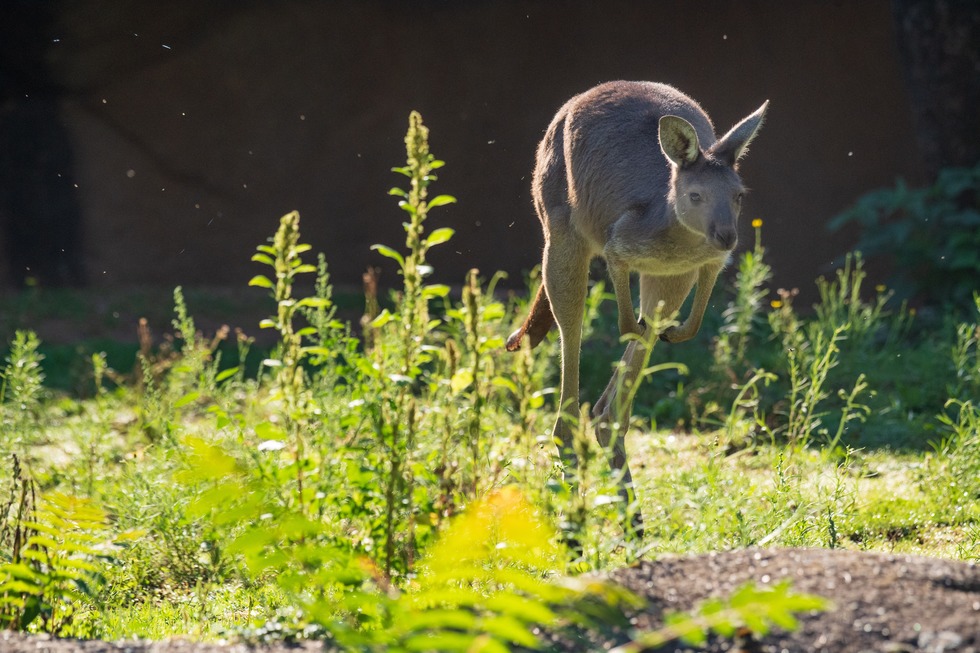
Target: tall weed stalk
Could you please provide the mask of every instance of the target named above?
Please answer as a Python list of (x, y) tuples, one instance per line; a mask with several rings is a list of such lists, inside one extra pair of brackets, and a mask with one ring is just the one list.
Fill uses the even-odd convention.
[(418, 394), (426, 389), (425, 375), (434, 357), (434, 350), (427, 343), (428, 334), (439, 324), (429, 315), (429, 302), (434, 298), (447, 296), (449, 288), (443, 285), (425, 284), (424, 280), (432, 271), (426, 260), (428, 249), (448, 241), (454, 233), (450, 228), (436, 229), (426, 236), (424, 224), (431, 209), (456, 202), (451, 195), (439, 195), (429, 199), (428, 186), (437, 179), (434, 172), (445, 164), (430, 153), (427, 130), (418, 112), (411, 112), (406, 140), (407, 165), (392, 170), (408, 178), (408, 189), (392, 188), (390, 194), (400, 197), (399, 207), (409, 215), (404, 227), (406, 235), (404, 254), (388, 246), (377, 244), (371, 248), (397, 262), (403, 283), (395, 312), (385, 309), (369, 324), (382, 343), (373, 346), (371, 368), (368, 372), (375, 385), (366, 399), (375, 438), (385, 454), (384, 523), (384, 573), (390, 577), (393, 572), (404, 573), (413, 563), (415, 556), (415, 484), (417, 444), (420, 422), (427, 417), (419, 408)]

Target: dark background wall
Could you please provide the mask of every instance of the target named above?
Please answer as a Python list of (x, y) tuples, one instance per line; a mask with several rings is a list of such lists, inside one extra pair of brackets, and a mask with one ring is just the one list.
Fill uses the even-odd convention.
[[(928, 176), (916, 138), (891, 3), (884, 0), (853, 2), (755, 0), (704, 2), (549, 1), (383, 2), (379, 0), (250, 2), (178, 0), (163, 3), (75, 1), (4, 3), (0, 67), (0, 145), (15, 143), (24, 153), (0, 159), (0, 236), (8, 264), (0, 267), (0, 285), (15, 286), (30, 276), (48, 284), (135, 285), (242, 285), (257, 270), (248, 257), (288, 210), (300, 210), (305, 240), (326, 253), (336, 282), (356, 284), (364, 267), (386, 262), (368, 249), (375, 242), (402, 243), (401, 214), (386, 191), (402, 179), (388, 170), (404, 161), (403, 138), (409, 110), (419, 109), (431, 131), (432, 151), (447, 161), (435, 190), (458, 196), (459, 204), (432, 212), (431, 227), (453, 226), (458, 235), (432, 257), (441, 279), (458, 283), (469, 267), (507, 270), (519, 286), (521, 272), (537, 264), (542, 240), (528, 192), (534, 148), (555, 110), (571, 95), (611, 78), (671, 82), (700, 101), (721, 132), (770, 98), (769, 119), (742, 168), (752, 192), (745, 205), (743, 243), (750, 242), (748, 220), (762, 217), (778, 285), (806, 287), (850, 246), (852, 234), (828, 235), (824, 223), (863, 192), (904, 177), (915, 184)], [(31, 184), (29, 198), (10, 198), (26, 181)]]

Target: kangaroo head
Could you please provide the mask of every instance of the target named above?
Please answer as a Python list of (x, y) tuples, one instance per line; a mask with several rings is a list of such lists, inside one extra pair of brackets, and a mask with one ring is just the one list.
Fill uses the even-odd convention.
[(696, 129), (686, 120), (677, 116), (663, 116), (659, 122), (659, 139), (661, 147), (671, 166), (671, 181), (668, 200), (673, 207), (680, 224), (693, 232), (704, 236), (708, 242), (721, 250), (732, 250), (737, 243), (737, 222), (745, 189), (738, 174), (737, 163), (761, 126), (768, 104), (768, 100), (755, 112), (741, 121), (706, 150), (701, 149)]

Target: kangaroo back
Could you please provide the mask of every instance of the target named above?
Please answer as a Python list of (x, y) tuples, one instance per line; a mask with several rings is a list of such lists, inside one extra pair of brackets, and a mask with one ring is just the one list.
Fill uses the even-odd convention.
[[(611, 82), (594, 88), (574, 98), (562, 108), (568, 113), (555, 117), (564, 121), (563, 158), (566, 168), (567, 199), (576, 216), (581, 218), (576, 225), (597, 241), (605, 241), (607, 227), (625, 212), (643, 205), (656, 204), (658, 209), (665, 209), (671, 178), (671, 168), (660, 143), (660, 120), (669, 115), (681, 118), (692, 126), (702, 147), (710, 147), (716, 140), (711, 120), (697, 102), (671, 86), (649, 82)], [(550, 195), (549, 189), (542, 188), (542, 195)]]

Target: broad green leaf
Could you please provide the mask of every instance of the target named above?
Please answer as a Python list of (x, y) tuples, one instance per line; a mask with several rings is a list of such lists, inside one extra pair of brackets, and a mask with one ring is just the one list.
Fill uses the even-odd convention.
[(7, 598), (2, 595), (11, 594), (29, 594), (40, 595), (42, 591), (41, 587), (21, 580), (12, 580), (0, 584), (0, 599)]
[(275, 287), (272, 281), (267, 277), (263, 275), (255, 275), (248, 283), (248, 285), (251, 286), (273, 289)]
[(496, 336), (485, 339), (480, 346), (481, 351), (490, 351), (503, 348), (506, 340), (501, 336)]
[(438, 284), (431, 284), (423, 287), (423, 297), (428, 298), (438, 297), (442, 298), (448, 296), (450, 289), (448, 285)]
[(7, 563), (0, 566), (0, 573), (5, 574), (17, 579), (34, 581), (38, 581), (44, 577), (31, 567), (22, 563)]
[[(56, 540), (45, 535), (34, 535), (27, 539), (29, 544), (42, 549), (49, 549), (55, 551), (59, 550), (59, 545)], [(34, 550), (26, 550), (21, 554), (27, 558), (33, 558), (43, 562), (47, 558), (47, 554), (43, 552)]]
[(297, 308), (304, 306), (314, 308), (329, 308), (332, 304), (331, 300), (321, 297), (306, 297), (299, 300), (296, 304)]
[(473, 372), (468, 368), (461, 368), (455, 372), (450, 382), (450, 387), (453, 394), (456, 395), (460, 393), (472, 384), (474, 377)]
[(503, 640), (528, 648), (537, 648), (538, 639), (525, 624), (528, 618), (523, 614), (518, 617), (508, 615), (486, 618), (481, 622), (482, 630)]
[(441, 228), (435, 230), (427, 237), (425, 242), (427, 247), (430, 247), (447, 242), (451, 239), (455, 232), (452, 228)]
[(237, 366), (235, 367), (229, 368), (218, 373), (215, 378), (215, 382), (219, 383), (235, 375), (239, 371), (239, 367)]
[(499, 592), (487, 600), (486, 605), (487, 609), (506, 615), (517, 617), (525, 621), (545, 625), (552, 623), (556, 618), (555, 614), (545, 603), (507, 592)]
[(381, 313), (371, 321), (370, 326), (374, 328), (379, 328), (383, 326), (393, 319), (392, 315), (387, 309), (383, 309)]
[(173, 403), (173, 408), (180, 408), (192, 403), (197, 400), (200, 396), (200, 392), (196, 391), (191, 392), (186, 394)]
[(270, 422), (264, 421), (255, 425), (254, 430), (257, 437), (262, 440), (283, 440), (287, 439), (286, 433), (281, 427), (277, 426)]
[(511, 380), (503, 377), (497, 376), (490, 381), (492, 386), (506, 389), (516, 396), (519, 392), (517, 385)]
[(477, 619), (473, 613), (463, 610), (439, 609), (428, 609), (423, 611), (409, 613), (398, 620), (398, 627), (408, 631), (415, 631), (444, 628), (450, 628), (458, 630), (473, 630), (477, 624)]
[(302, 347), (300, 350), (301, 355), (313, 355), (325, 357), (328, 357), (332, 355), (332, 352), (327, 348), (319, 346), (309, 346), (307, 347)]
[(382, 244), (374, 244), (370, 249), (377, 251), (380, 255), (396, 260), (402, 268), (405, 262), (403, 256), (398, 252), (392, 248)]
[(455, 197), (448, 195), (440, 195), (435, 197), (427, 202), (427, 206), (430, 208), (441, 206), (454, 203), (457, 201)]
[(269, 255), (261, 253), (257, 253), (252, 256), (251, 260), (257, 262), (263, 263), (270, 266), (274, 266), (275, 262)]
[(487, 321), (502, 319), (505, 315), (505, 308), (503, 304), (498, 302), (494, 302), (486, 306), (483, 313), (483, 319)]
[(444, 632), (435, 632), (435, 633), (415, 635), (405, 639), (404, 646), (407, 651), (416, 651), (421, 652), (438, 651), (448, 653), (456, 652), (467, 653), (474, 651), (487, 651), (493, 649), (481, 648), (473, 648), (478, 636), (471, 634)]

